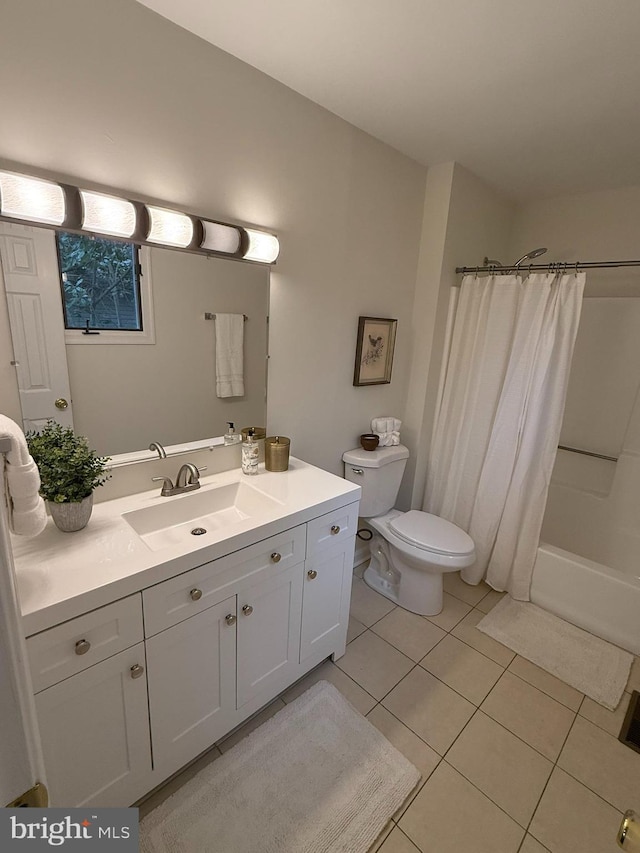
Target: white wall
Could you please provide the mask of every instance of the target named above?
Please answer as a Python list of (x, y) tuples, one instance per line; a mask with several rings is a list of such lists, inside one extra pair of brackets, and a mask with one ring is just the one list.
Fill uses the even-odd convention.
[(402, 485), (399, 506), (403, 508), (422, 508), (430, 444), (443, 359), (448, 309), (453, 287), (460, 283), (460, 276), (455, 273), (456, 266), (481, 264), (485, 255), (501, 257), (506, 252), (514, 209), (511, 203), (460, 164), (449, 163), (430, 168), (427, 177), (421, 250), (413, 313), (412, 355), (409, 394), (405, 411), (405, 439), (412, 453)]
[[(282, 252), (271, 278), (271, 302), (268, 430), (292, 437), (292, 453), (341, 474), (341, 452), (353, 446), (373, 416), (403, 411), (408, 388), (412, 312), (427, 170), (276, 82), (130, 0), (25, 0), (3, 6), (0, 36), (0, 74), (5, 83), (0, 92), (0, 156), (5, 167), (22, 164), (42, 174), (109, 186), (210, 217), (273, 229), (280, 236)], [(355, 389), (352, 382), (358, 315), (396, 317), (399, 322), (392, 384)], [(0, 363), (7, 357), (7, 341), (0, 341)]]
[[(636, 575), (640, 557), (640, 519), (637, 513), (640, 490), (640, 268), (588, 271), (583, 311), (576, 344), (560, 443), (620, 458), (614, 463), (562, 451), (558, 452), (542, 532), (543, 540)], [(559, 198), (529, 204), (517, 210), (510, 249), (511, 260), (538, 246), (550, 247), (543, 260), (606, 260), (638, 258), (637, 224), (640, 220), (640, 186)]]

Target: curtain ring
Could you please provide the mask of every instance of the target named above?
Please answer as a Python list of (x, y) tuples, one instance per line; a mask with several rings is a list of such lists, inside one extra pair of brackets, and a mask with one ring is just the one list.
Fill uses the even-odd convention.
[(578, 269), (579, 263), (580, 262), (576, 261), (575, 268), (575, 277), (577, 277), (578, 273)]

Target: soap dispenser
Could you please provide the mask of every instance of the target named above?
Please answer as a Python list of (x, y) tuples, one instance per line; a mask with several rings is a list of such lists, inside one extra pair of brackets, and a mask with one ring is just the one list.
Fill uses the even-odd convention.
[(248, 431), (246, 440), (242, 444), (242, 458), (241, 465), (243, 474), (254, 475), (258, 473), (259, 450), (259, 446), (254, 436), (254, 431), (251, 427)]
[(241, 436), (235, 432), (235, 427), (233, 422), (227, 422), (228, 428), (227, 432), (224, 436), (224, 445), (231, 445), (239, 443), (241, 440)]

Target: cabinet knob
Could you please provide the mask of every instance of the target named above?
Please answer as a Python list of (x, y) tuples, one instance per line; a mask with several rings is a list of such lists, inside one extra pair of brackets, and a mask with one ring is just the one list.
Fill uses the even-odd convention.
[(130, 674), (132, 679), (136, 679), (142, 676), (144, 672), (144, 667), (138, 664), (136, 664), (130, 667)]
[(341, 529), (339, 525), (333, 525), (330, 530), (330, 531), (332, 535), (336, 535), (341, 532), (340, 531)]
[(314, 580), (317, 576), (317, 571), (315, 570), (309, 570), (307, 573), (307, 578), (308, 576), (309, 580)]
[(273, 552), (270, 558), (272, 562), (277, 563), (281, 560), (281, 554), (277, 552)]
[(199, 601), (202, 597), (203, 594), (201, 589), (195, 588), (190, 591), (190, 596), (193, 601)]
[(245, 616), (250, 616), (253, 612), (253, 607), (250, 605), (245, 605), (242, 607), (242, 611)]
[(235, 624), (237, 620), (235, 614), (229, 614), (225, 617), (225, 621), (227, 625), (231, 626)]
[(76, 642), (75, 647), (75, 653), (78, 655), (83, 655), (87, 653), (90, 649), (91, 645), (89, 641), (83, 639)]

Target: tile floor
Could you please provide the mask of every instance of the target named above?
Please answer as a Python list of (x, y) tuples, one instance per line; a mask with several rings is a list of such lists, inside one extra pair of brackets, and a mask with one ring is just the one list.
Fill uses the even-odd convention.
[[(223, 752), (319, 679), (329, 679), (422, 773), (422, 781), (411, 799), (396, 815), (373, 850), (381, 853), (616, 853), (616, 833), (625, 809), (640, 811), (640, 756), (616, 740), (632, 690), (640, 688), (640, 659), (635, 660), (626, 694), (616, 712), (610, 712), (474, 628), (501, 596), (484, 585), (470, 588), (455, 575), (445, 575), (445, 609), (432, 619), (408, 613), (366, 586), (358, 568), (354, 577), (347, 652), (337, 663), (325, 662), (217, 747)], [(198, 763), (141, 807), (141, 817), (200, 768)], [(205, 764), (220, 753), (216, 751), (201, 759)]]

